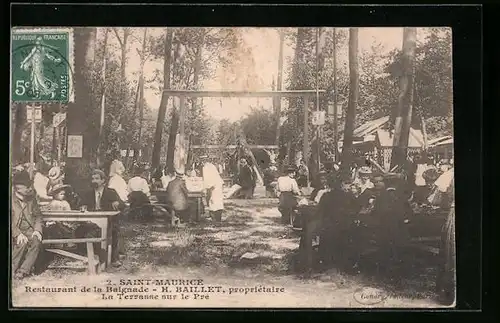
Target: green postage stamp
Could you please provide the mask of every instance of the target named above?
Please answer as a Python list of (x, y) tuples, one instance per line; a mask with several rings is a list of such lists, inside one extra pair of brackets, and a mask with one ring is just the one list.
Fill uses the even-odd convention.
[(73, 65), (73, 30), (69, 28), (23, 28), (21, 29), (12, 29), (11, 36), (11, 100), (15, 102), (56, 102), (67, 103), (73, 101), (73, 81), (72, 77)]

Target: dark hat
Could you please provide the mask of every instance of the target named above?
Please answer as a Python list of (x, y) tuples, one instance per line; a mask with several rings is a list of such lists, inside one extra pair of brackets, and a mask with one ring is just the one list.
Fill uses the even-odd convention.
[(384, 183), (387, 185), (396, 185), (400, 184), (403, 178), (403, 175), (398, 173), (387, 173), (383, 175), (384, 179)]
[(52, 186), (47, 194), (47, 195), (52, 196), (56, 195), (56, 194), (62, 190), (64, 190), (69, 187), (70, 187), (69, 185), (61, 184), (57, 184), (53, 186)]
[(32, 182), (30, 176), (28, 172), (23, 170), (18, 172), (13, 175), (12, 182), (13, 185), (20, 185), (31, 186)]
[(439, 177), (439, 174), (437, 170), (433, 168), (429, 169), (428, 169), (422, 173), (422, 175), (423, 179), (427, 182), (432, 182), (436, 181)]

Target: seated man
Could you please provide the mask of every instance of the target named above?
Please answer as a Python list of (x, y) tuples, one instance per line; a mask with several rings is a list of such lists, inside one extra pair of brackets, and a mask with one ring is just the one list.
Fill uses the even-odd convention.
[(31, 273), (42, 248), (42, 215), (36, 200), (34, 191), (32, 189), (32, 183), (29, 175), (25, 170), (14, 175), (12, 182), (13, 183), (11, 219), (12, 241), (12, 274), (15, 279), (22, 279)]
[[(98, 169), (92, 171), (91, 183), (92, 189), (85, 193), (82, 200), (82, 205), (85, 205), (89, 211), (114, 211), (123, 210), (124, 205), (116, 191), (107, 187), (105, 173)], [(119, 261), (119, 254), (124, 254), (124, 249), (123, 242), (119, 233), (120, 229), (120, 215), (117, 215), (112, 222), (112, 251), (111, 258), (114, 266), (118, 266), (122, 264)], [(75, 231), (75, 236), (78, 238), (86, 238), (90, 229), (88, 225), (82, 225)], [(96, 248), (99, 246), (96, 243)]]
[(185, 221), (189, 221), (189, 211), (188, 196), (188, 192), (184, 178), (184, 171), (175, 171), (175, 178), (171, 181), (169, 183), (166, 190), (167, 199), (167, 203), (173, 212), (172, 215)]

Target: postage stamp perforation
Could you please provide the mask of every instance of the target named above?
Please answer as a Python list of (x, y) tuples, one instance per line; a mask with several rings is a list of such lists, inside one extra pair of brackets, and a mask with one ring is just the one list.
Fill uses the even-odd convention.
[[(35, 47), (35, 43), (16, 47), (14, 37), (16, 35), (31, 35), (35, 37), (42, 37), (42, 35), (59, 34), (67, 34), (64, 55), (56, 50), (51, 46), (46, 44), (40, 45), (41, 47), (48, 48), (49, 50), (59, 54), (59, 64), (63, 64), (67, 65), (67, 80), (63, 81), (67, 85), (65, 89), (67, 92), (64, 99), (58, 98), (50, 98), (40, 101), (47, 102), (61, 101), (63, 103), (69, 103), (74, 102), (74, 83), (75, 81), (73, 76), (74, 72), (74, 58), (75, 54), (74, 50), (74, 33), (73, 28), (61, 27), (14, 27), (10, 30), (12, 35), (11, 44), (12, 57), (16, 54), (19, 55), (27, 55), (26, 53), (18, 53), (22, 47), (31, 48)], [(18, 102), (25, 102), (34, 103), (34, 99), (26, 99), (24, 100), (18, 96), (14, 97), (15, 91), (11, 85), (11, 92), (13, 95), (13, 101)], [(11, 57), (12, 74), (14, 70), (19, 67), (14, 66), (13, 58)], [(45, 86), (53, 82), (49, 81), (45, 78), (46, 82)], [(32, 96), (36, 94), (36, 90), (32, 88), (35, 93), (31, 93)], [(54, 74), (54, 71), (49, 70), (49, 74)], [(43, 84), (39, 86), (43, 88)], [(25, 52), (28, 50), (24, 48)], [(24, 69), (29, 68), (29, 66)]]

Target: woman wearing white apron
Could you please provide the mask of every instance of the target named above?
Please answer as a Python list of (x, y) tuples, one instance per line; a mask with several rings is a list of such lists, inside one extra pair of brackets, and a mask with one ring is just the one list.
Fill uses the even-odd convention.
[(204, 164), (202, 172), (204, 189), (206, 193), (207, 202), (210, 215), (214, 221), (220, 222), (222, 214), (224, 208), (223, 201), (223, 181), (216, 167), (208, 160), (204, 160)]

